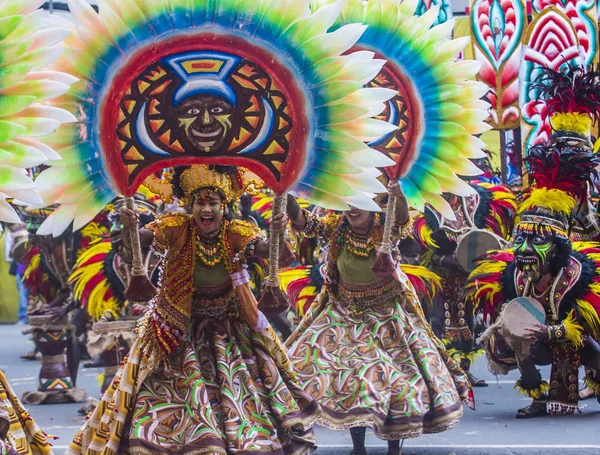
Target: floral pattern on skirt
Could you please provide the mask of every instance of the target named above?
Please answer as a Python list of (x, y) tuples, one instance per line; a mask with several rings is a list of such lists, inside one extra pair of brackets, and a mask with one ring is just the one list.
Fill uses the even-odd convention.
[(472, 403), (470, 384), (465, 374), (447, 354), (425, 321), (418, 302), (413, 300), (410, 293), (404, 293), (401, 297), (364, 310), (363, 315), (356, 315), (333, 299), (323, 303), (308, 315), (294, 334), (289, 356), (305, 391), (319, 401), (323, 413), (318, 423), (330, 429), (342, 430), (354, 427), (370, 427), (380, 439), (393, 440), (416, 437), (424, 433), (440, 432), (457, 426), (463, 412), (462, 402)]
[(311, 427), (319, 412), (318, 404), (300, 388), (283, 347), (271, 328), (262, 333), (252, 332), (247, 325), (235, 320), (204, 319), (195, 325), (192, 339), (185, 342), (180, 351), (171, 361), (170, 369), (156, 369), (145, 379), (138, 393), (130, 428), (128, 452), (132, 454), (175, 454), (179, 455), (206, 454), (297, 454), (312, 453), (315, 442)]

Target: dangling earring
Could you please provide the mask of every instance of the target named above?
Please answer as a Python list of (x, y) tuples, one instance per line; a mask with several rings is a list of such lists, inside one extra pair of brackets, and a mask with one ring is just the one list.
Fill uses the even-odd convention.
[(223, 213), (225, 216), (229, 215), (230, 211), (229, 213), (229, 209), (225, 204), (224, 208)]

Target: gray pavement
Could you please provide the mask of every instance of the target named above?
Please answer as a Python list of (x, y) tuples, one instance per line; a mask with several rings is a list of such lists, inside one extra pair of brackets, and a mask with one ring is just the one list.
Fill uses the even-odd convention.
[[(594, 400), (583, 402), (582, 413), (567, 417), (545, 417), (519, 422), (513, 417), (517, 409), (527, 404), (527, 400), (517, 394), (513, 389), (517, 374), (495, 378), (487, 370), (485, 359), (481, 358), (474, 365), (475, 374), (487, 380), (490, 387), (475, 389), (477, 411), (465, 410), (465, 415), (457, 429), (434, 435), (428, 435), (405, 442), (403, 455), (453, 455), (566, 454), (600, 454), (600, 405)], [(28, 390), (34, 390), (40, 362), (20, 360), (19, 356), (34, 347), (21, 332), (23, 325), (0, 325), (0, 366), (19, 395)], [(85, 419), (77, 415), (78, 404), (30, 406), (29, 410), (40, 427), (59, 438), (55, 443), (55, 455), (62, 455), (71, 439)], [(316, 432), (319, 446), (318, 455), (340, 455), (350, 453), (352, 440), (347, 432), (333, 432), (317, 427)], [(91, 396), (99, 396), (99, 386), (97, 378), (102, 369), (80, 369), (78, 386), (85, 388)], [(368, 455), (385, 455), (386, 444), (371, 434), (367, 437)], [(543, 371), (547, 378), (548, 370)]]

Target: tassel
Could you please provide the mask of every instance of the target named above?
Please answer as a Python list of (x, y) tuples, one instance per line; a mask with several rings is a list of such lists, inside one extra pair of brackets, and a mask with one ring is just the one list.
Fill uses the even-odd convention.
[[(129, 229), (130, 233), (132, 253), (132, 271), (129, 283), (125, 293), (126, 298), (131, 302), (138, 303), (144, 303), (152, 300), (158, 291), (149, 279), (144, 265), (142, 254), (138, 227), (133, 229)], [(126, 207), (136, 212), (136, 206), (133, 197), (125, 197)]]
[[(258, 303), (258, 307), (265, 315), (275, 315), (283, 312), (289, 310), (290, 304), (288, 297), (280, 288), (279, 277), (278, 279), (279, 267), (280, 233), (275, 231), (271, 222), (270, 234), (269, 253), (269, 275), (266, 280), (265, 288), (262, 297)], [(277, 195), (274, 200), (272, 218), (280, 213), (284, 213), (287, 200), (287, 194)]]
[(383, 279), (394, 275), (396, 268), (391, 252), (392, 248), (392, 230), (395, 220), (395, 216), (396, 198), (390, 195), (388, 201), (386, 212), (386, 217), (383, 234), (382, 245), (377, 255), (376, 262), (372, 265), (372, 270), (378, 278)]

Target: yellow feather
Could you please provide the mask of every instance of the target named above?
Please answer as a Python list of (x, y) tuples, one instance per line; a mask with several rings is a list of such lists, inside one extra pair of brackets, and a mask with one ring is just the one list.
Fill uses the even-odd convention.
[(108, 234), (108, 229), (104, 226), (99, 223), (95, 222), (89, 223), (81, 229), (81, 233), (83, 237), (88, 238), (95, 238), (103, 236)]
[(24, 279), (28, 279), (33, 272), (40, 267), (41, 256), (39, 253), (32, 257), (30, 262), (24, 273), (23, 277)]
[(421, 236), (423, 240), (426, 244), (435, 248), (439, 248), (438, 244), (433, 240), (432, 236), (433, 232), (431, 228), (426, 224), (422, 227), (421, 232)]
[(316, 287), (314, 286), (308, 286), (304, 288), (300, 291), (299, 298), (306, 297), (310, 297), (315, 295), (317, 291)]
[(592, 336), (596, 339), (600, 339), (600, 319), (593, 306), (587, 302), (583, 300), (577, 300), (578, 310), (579, 316), (590, 331)]
[(305, 278), (310, 275), (310, 269), (290, 268), (279, 273), (280, 288), (285, 292), (290, 284), (296, 280)]
[[(581, 251), (585, 249), (594, 248), (598, 248), (598, 243), (594, 242), (586, 241), (581, 241), (577, 242), (572, 242), (572, 247), (574, 251)], [(600, 258), (600, 254), (596, 253), (594, 253), (587, 256), (591, 257), (595, 257), (593, 256)]]
[(583, 340), (582, 336), (585, 329), (579, 324), (574, 315), (574, 309), (568, 315), (563, 322), (565, 329), (565, 334), (567, 338), (571, 341), (576, 348), (579, 348), (583, 346)]
[(563, 191), (556, 189), (535, 188), (519, 207), (519, 214), (536, 207), (544, 207), (554, 212), (569, 216), (576, 204), (575, 199)]

